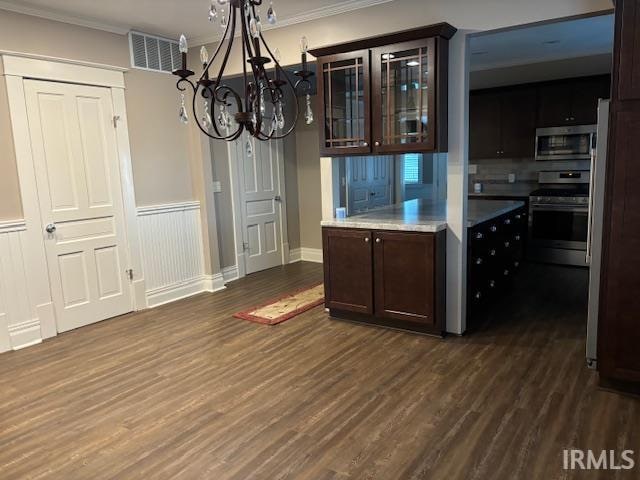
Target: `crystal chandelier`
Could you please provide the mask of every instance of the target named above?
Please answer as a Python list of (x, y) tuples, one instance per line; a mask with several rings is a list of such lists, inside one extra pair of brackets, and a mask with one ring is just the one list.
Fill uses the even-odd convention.
[[(188, 45), (185, 35), (180, 37), (179, 49), (182, 55), (182, 67), (172, 73), (179, 77), (177, 87), (181, 96), (179, 118), (182, 123), (189, 123), (188, 109), (185, 104), (185, 92), (190, 86), (193, 91), (191, 110), (194, 120), (202, 132), (213, 139), (232, 141), (238, 139), (245, 130), (257, 140), (282, 139), (292, 132), (298, 122), (298, 101), (296, 93), (306, 94), (305, 122), (310, 125), (313, 121), (310, 92), (311, 86), (309, 79), (315, 74), (308, 69), (307, 58), (308, 43), (304, 36), (300, 41), (302, 69), (293, 73), (300, 78), (294, 84), (280, 65), (280, 53), (278, 49), (272, 51), (263, 38), (260, 10), (263, 0), (211, 0), (208, 15), (209, 21), (219, 24), (225, 31), (211, 59), (204, 45), (199, 52), (203, 71), (197, 82), (190, 79), (195, 73), (187, 68)], [(238, 29), (242, 46), (243, 74), (243, 91), (238, 91), (224, 81), (224, 74)], [(291, 119), (285, 118), (285, 89), (290, 89), (295, 103), (295, 116)], [(266, 14), (268, 24), (274, 24), (278, 21), (271, 1)], [(209, 70), (219, 56), (221, 62), (219, 71), (211, 77)], [(272, 62), (275, 67), (266, 69)]]

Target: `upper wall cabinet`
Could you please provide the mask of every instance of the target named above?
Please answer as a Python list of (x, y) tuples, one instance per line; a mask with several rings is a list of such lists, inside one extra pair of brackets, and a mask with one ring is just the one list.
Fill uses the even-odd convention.
[(605, 75), (593, 77), (586, 77), (539, 84), (538, 93), (539, 99), (538, 104), (537, 127), (550, 127), (570, 125), (588, 125), (597, 123), (597, 106), (599, 98), (610, 98), (610, 76)]
[(337, 155), (347, 150), (352, 153), (370, 153), (371, 131), (369, 120), (370, 100), (370, 73), (369, 62), (370, 52), (366, 50), (354, 52), (344, 53), (326, 56), (318, 61), (319, 71), (318, 93), (322, 96), (321, 100), (322, 108), (320, 114), (321, 135), (322, 139), (321, 150), (324, 155)]
[(427, 27), (311, 50), (318, 60), (320, 116), (320, 152), (325, 156), (447, 151), (448, 41), (457, 30), (453, 27), (445, 23)]

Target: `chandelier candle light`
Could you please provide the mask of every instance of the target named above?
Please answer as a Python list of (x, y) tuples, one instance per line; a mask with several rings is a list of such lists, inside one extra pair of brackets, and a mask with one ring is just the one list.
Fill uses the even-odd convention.
[[(196, 74), (187, 67), (187, 38), (182, 34), (179, 44), (182, 60), (181, 68), (172, 73), (179, 77), (177, 87), (180, 92), (179, 120), (186, 125), (190, 121), (185, 104), (185, 92), (190, 86), (193, 91), (192, 111), (194, 120), (202, 132), (213, 139), (231, 141), (237, 140), (245, 130), (256, 139), (264, 141), (284, 138), (294, 130), (298, 120), (298, 102), (296, 93), (304, 94), (306, 99), (305, 120), (308, 125), (313, 122), (310, 78), (315, 74), (308, 69), (307, 58), (308, 42), (304, 36), (300, 41), (302, 69), (293, 73), (300, 79), (294, 84), (280, 65), (280, 50), (272, 51), (263, 38), (259, 8), (264, 0), (212, 0), (208, 12), (208, 20), (212, 22), (218, 20), (224, 32), (214, 54), (210, 57), (205, 46), (201, 47), (200, 55), (203, 71), (197, 82), (189, 78)], [(243, 72), (243, 92), (238, 92), (223, 79), (238, 27), (242, 44)], [(294, 118), (286, 120), (284, 112), (286, 89), (290, 89), (296, 105)], [(266, 18), (269, 24), (276, 24), (276, 12), (271, 1)], [(211, 77), (209, 69), (220, 56), (220, 67), (217, 73)], [(201, 99), (202, 114), (198, 115), (198, 99)], [(267, 71), (267, 67), (272, 62), (275, 66)], [(222, 7), (228, 5), (228, 14)]]

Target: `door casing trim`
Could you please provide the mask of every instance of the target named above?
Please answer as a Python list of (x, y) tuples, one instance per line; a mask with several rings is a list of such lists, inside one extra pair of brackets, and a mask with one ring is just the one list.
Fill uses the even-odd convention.
[(118, 120), (116, 131), (116, 139), (122, 189), (125, 229), (125, 248), (127, 255), (127, 263), (134, 272), (134, 278), (130, 285), (133, 310), (140, 310), (147, 307), (138, 228), (125, 97), (124, 68), (46, 57), (13, 53), (1, 54), (8, 99), (23, 212), (26, 226), (25, 251), (30, 261), (25, 266), (30, 288), (30, 302), (38, 308), (38, 312), (44, 310), (48, 314), (39, 317), (42, 339), (57, 335), (57, 325), (53, 308), (42, 309), (46, 306), (53, 306), (45, 252), (44, 237), (41, 231), (40, 209), (25, 97), (24, 79), (72, 83), (109, 88), (111, 92), (113, 113)]

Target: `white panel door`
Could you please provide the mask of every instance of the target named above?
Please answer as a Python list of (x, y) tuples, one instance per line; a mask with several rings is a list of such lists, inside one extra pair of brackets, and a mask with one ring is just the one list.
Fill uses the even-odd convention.
[[(239, 178), (241, 187), (243, 240), (246, 272), (248, 274), (278, 266), (283, 264), (281, 229), (281, 192), (278, 171), (280, 156), (279, 141), (258, 141), (244, 134), (238, 142)], [(247, 155), (246, 143), (248, 139), (252, 144), (252, 155)]]
[(365, 211), (369, 209), (370, 186), (369, 182), (368, 165), (368, 157), (352, 157), (346, 159), (347, 165), (346, 164), (348, 192), (348, 203), (347, 207), (349, 215)]
[(368, 164), (369, 168), (370, 188), (371, 191), (370, 196), (369, 207), (374, 208), (384, 206), (391, 204), (392, 194), (391, 196), (392, 174), (392, 157), (386, 156), (374, 156)]
[(392, 180), (393, 157), (387, 156), (375, 156), (373, 157), (351, 157), (346, 159), (347, 193), (347, 206), (349, 215), (366, 211), (370, 209), (391, 204), (392, 200)]
[(132, 311), (132, 300), (126, 271), (128, 267), (121, 186), (110, 89), (60, 83), (25, 80), (25, 93), (40, 205), (42, 225), (51, 286), (59, 333)]

